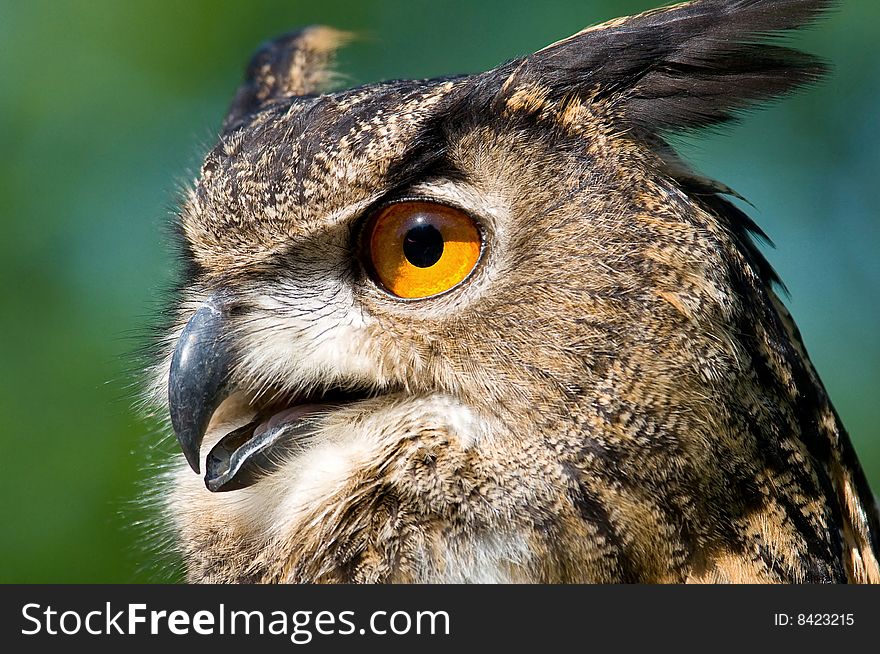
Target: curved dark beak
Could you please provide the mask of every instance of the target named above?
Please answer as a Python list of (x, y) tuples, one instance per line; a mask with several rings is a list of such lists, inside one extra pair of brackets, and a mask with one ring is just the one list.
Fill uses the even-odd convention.
[(200, 473), (200, 447), (212, 415), (230, 392), (229, 378), (233, 359), (226, 334), (227, 312), (221, 304), (214, 300), (209, 300), (198, 309), (182, 331), (172, 357), (169, 378), (168, 394), (171, 422), (184, 455), (190, 466), (196, 473)]

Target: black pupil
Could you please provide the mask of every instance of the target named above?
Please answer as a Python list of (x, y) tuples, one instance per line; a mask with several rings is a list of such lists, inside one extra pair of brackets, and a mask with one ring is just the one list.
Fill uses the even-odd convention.
[(420, 268), (427, 268), (433, 266), (441, 257), (445, 246), (441, 232), (431, 224), (425, 223), (420, 223), (408, 230), (405, 235), (403, 243), (404, 256), (413, 265)]

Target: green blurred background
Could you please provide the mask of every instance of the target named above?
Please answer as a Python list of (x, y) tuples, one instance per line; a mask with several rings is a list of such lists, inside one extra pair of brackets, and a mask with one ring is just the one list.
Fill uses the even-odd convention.
[[(261, 40), (294, 27), (317, 22), (358, 31), (368, 37), (341, 53), (340, 68), (353, 83), (478, 71), (539, 48), (595, 22), (649, 8), (653, 0), (626, 0), (446, 2), (355, 0), (217, 2), (168, 0), (153, 2), (0, 0), (0, 439), (0, 582), (160, 582), (179, 578), (174, 564), (160, 566), (149, 544), (150, 507), (143, 500), (156, 466), (174, 445), (132, 407), (138, 382), (136, 353), (175, 273), (166, 233), (178, 189), (191, 177), (220, 123), (248, 55)], [(880, 226), (875, 196), (880, 180), (880, 64), (878, 50), (880, 2), (851, 0), (820, 27), (797, 39), (799, 44), (832, 60), (837, 72), (822, 86), (755, 114), (737, 128), (684, 142), (685, 151), (704, 171), (730, 184), (755, 204), (752, 214), (779, 246), (767, 254), (792, 292), (789, 303), (812, 356), (851, 435), (875, 489), (880, 489)]]

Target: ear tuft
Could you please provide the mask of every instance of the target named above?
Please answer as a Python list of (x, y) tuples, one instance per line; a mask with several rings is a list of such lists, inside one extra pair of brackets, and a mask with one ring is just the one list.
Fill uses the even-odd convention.
[(336, 50), (353, 39), (354, 34), (319, 25), (304, 28), (276, 38), (261, 45), (252, 57), (246, 70), (245, 80), (238, 90), (223, 125), (222, 131), (227, 132), (240, 125), (246, 117), (270, 101), (281, 98), (308, 95), (324, 90), (335, 81), (331, 63)]
[(833, 4), (834, 0), (698, 0), (608, 22), (585, 30), (510, 65), (503, 89), (517, 89), (523, 84), (538, 84), (552, 90), (553, 100), (575, 95), (602, 107), (615, 120), (654, 132), (698, 128), (725, 122), (755, 103), (778, 97), (822, 77), (827, 68), (818, 58), (773, 42), (775, 37), (813, 22)]

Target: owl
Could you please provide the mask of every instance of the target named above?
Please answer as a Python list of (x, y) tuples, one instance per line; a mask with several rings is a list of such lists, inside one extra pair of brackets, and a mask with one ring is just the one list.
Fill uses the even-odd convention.
[(268, 42), (257, 51), (176, 221), (182, 274), (151, 374), (151, 396), (178, 439), (183, 455), (161, 481), (165, 509), (191, 582), (878, 583), (878, 512), (860, 463), (777, 291), (780, 282), (754, 242), (762, 230), (733, 202), (734, 191), (693, 171), (669, 145), (669, 135), (723, 124), (758, 102), (774, 99), (821, 77), (825, 67), (816, 58), (786, 46), (779, 37), (820, 18), (829, 0), (698, 0), (604, 23), (480, 74), (415, 81), (391, 81), (331, 92), (333, 51), (349, 37), (327, 27), (309, 27)]

